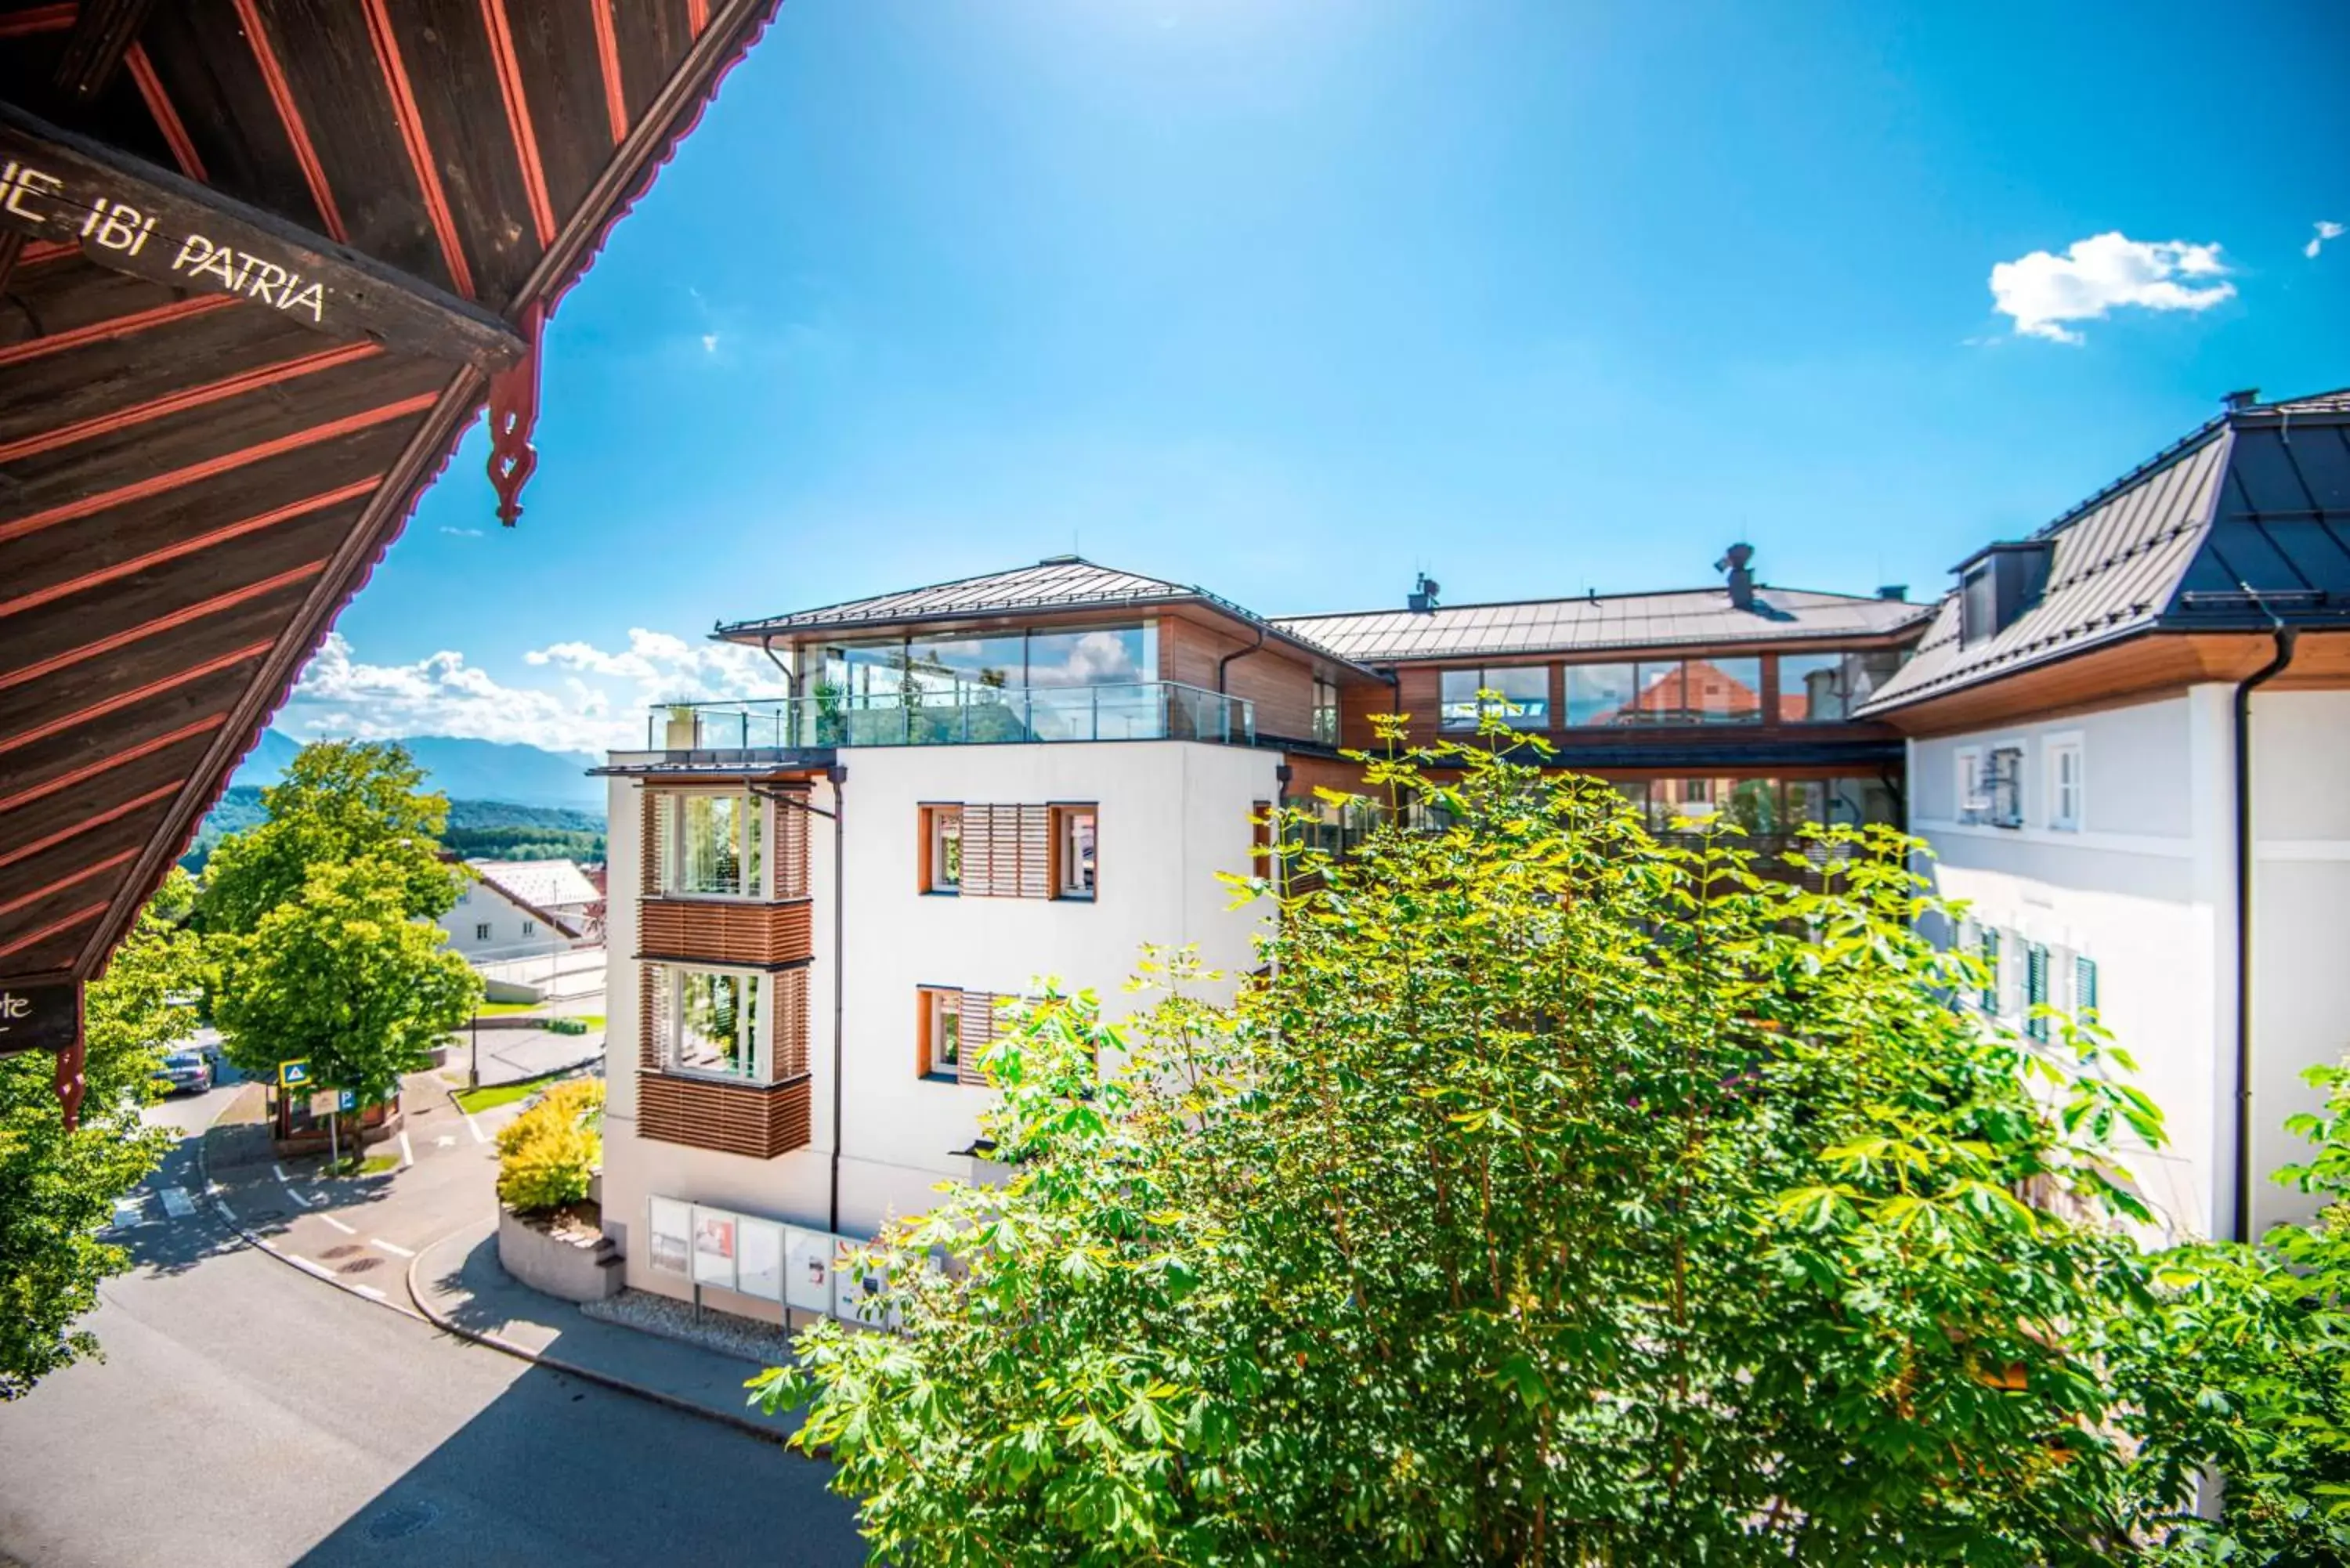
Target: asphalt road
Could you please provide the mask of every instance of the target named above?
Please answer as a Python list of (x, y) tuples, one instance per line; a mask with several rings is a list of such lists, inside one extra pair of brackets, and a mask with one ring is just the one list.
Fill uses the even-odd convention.
[[(201, 1196), (191, 1142), (177, 1147), (136, 1208), (145, 1221), (120, 1232), (139, 1265), (103, 1288), (103, 1303), (89, 1322), (108, 1357), (58, 1373), (22, 1401), (0, 1407), (0, 1557), (39, 1568), (308, 1564), (642, 1564), (650, 1561), (832, 1565), (864, 1560), (847, 1505), (822, 1490), (826, 1470), (754, 1438), (455, 1341), (419, 1322), (328, 1286), (236, 1241), (205, 1204), (161, 1203), (166, 1188)], [(203, 1115), (193, 1097), (161, 1112), (182, 1126)]]

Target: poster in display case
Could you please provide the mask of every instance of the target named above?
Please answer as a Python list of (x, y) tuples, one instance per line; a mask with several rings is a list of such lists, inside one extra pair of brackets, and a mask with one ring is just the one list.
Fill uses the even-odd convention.
[(833, 1307), (833, 1262), (837, 1239), (830, 1234), (788, 1226), (785, 1228), (785, 1303), (793, 1308), (829, 1314)]
[(736, 1262), (739, 1217), (724, 1211), (698, 1208), (693, 1210), (692, 1274), (695, 1283), (733, 1289), (737, 1283)]
[(774, 1221), (745, 1216), (738, 1223), (737, 1290), (743, 1294), (779, 1303), (784, 1299), (785, 1262), (784, 1227)]
[(691, 1272), (690, 1257), (692, 1206), (681, 1200), (656, 1197), (650, 1199), (649, 1262), (652, 1269), (682, 1276)]

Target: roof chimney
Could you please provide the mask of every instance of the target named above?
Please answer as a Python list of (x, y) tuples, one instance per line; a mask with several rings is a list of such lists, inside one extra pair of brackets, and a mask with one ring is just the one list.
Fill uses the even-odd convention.
[(1907, 584), (1880, 586), (1877, 590), (1877, 596), (1878, 599), (1890, 602), (1907, 602)]
[(2223, 403), (2227, 411), (2232, 413), (2246, 411), (2257, 403), (2259, 393), (2259, 388), (2248, 388), (2226, 393), (2223, 397)]
[(1431, 613), (1439, 607), (1438, 599), (1440, 586), (1423, 572), (1418, 575), (1414, 589), (1408, 597), (1408, 608), (1411, 613), (1421, 614)]
[(1754, 606), (1753, 577), (1748, 565), (1753, 555), (1752, 546), (1744, 543), (1736, 543), (1727, 548), (1722, 557), (1715, 563), (1715, 569), (1728, 573), (1728, 592), (1732, 607), (1750, 611)]

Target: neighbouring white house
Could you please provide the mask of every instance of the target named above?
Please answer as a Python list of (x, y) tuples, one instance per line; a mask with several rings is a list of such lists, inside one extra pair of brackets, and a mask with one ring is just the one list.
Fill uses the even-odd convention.
[(2168, 1117), (2168, 1147), (2132, 1153), (2132, 1173), (2171, 1233), (2244, 1238), (2310, 1211), (2308, 1201), (2269, 1177), (2307, 1149), (2282, 1124), (2319, 1102), (2300, 1074), (2350, 1053), (2350, 391), (2285, 402), (2231, 397), (2227, 411), (2024, 540), (1991, 545), (1965, 562), (1914, 657), (1860, 709), (1908, 735), (1910, 828), (1930, 841), (1939, 891), (1970, 907), (1954, 940), (1977, 950), (1998, 978), (1974, 1005), (2027, 1026), (2033, 1004), (2096, 1012)]
[(482, 859), (463, 863), (473, 875), (466, 880), (453, 907), (439, 919), (452, 949), (477, 965), (543, 956), (602, 944), (601, 923), (595, 914), (604, 899), (591, 880), (571, 860), (500, 861)]

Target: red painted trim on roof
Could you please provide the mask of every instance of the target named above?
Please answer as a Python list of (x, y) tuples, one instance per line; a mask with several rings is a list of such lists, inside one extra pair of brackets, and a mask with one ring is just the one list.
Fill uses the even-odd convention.
[(506, 0), (481, 0), (482, 13), (498, 77), (501, 97), (517, 156), (536, 234), (542, 250), (552, 244), (557, 230), (506, 8)]
[(140, 44), (134, 40), (126, 53), (125, 65), (144, 102), (182, 172), (198, 182), (209, 183), (208, 176), (197, 151), (149, 56)]
[(626, 140), (630, 124), (624, 94), (611, 0), (590, 0), (609, 131), (616, 148)]
[(273, 645), (272, 639), (251, 644), (61, 717), (25, 732), (0, 738), (0, 753), (5, 753), (111, 714), (155, 696), (266, 654)]
[(337, 489), (244, 520), (1, 603), (0, 618), (27, 610), (70, 595), (327, 507), (368, 496), (382, 483), (384, 475), (377, 474)]
[(302, 377), (381, 354), (380, 347), (369, 341), (337, 347), (254, 369), (205, 385), (189, 389), (0, 445), (0, 462), (14, 461)]
[(138, 849), (133, 847), (86, 867), (66, 877), (0, 906), (0, 917), (5, 917), (24, 908), (103, 873), (136, 857)]
[(79, 246), (72, 241), (43, 241), (29, 243), (24, 246), (19, 255), (20, 265), (30, 265), (79, 254)]
[(0, 366), (19, 363), (93, 343), (129, 335), (158, 325), (236, 306), (239, 297), (226, 295), (203, 295), (93, 323), (87, 326), (0, 347)]
[(38, 662), (13, 671), (0, 672), (0, 691), (115, 650), (155, 634), (213, 615), (318, 574), (326, 565), (322, 558), (234, 590), (213, 597), (88, 644), (70, 649)]
[(85, 517), (116, 505), (151, 496), (252, 463), (430, 409), (437, 400), (438, 394), (424, 393), (351, 415), (143, 481), (50, 508), (0, 525), (0, 544), (60, 523)]
[(709, 12), (708, 0), (688, 0), (688, 16), (691, 36), (698, 38), (709, 24)]
[(315, 148), (282, 66), (269, 40), (255, 0), (232, 0), (241, 25), (327, 233), (338, 243), (348, 244), (348, 236)]
[(360, 0), (374, 52), (390, 92), (395, 119), (446, 266), (458, 293), (468, 300), (475, 297), (475, 287), (429, 141), (412, 87), (384, 0)]
[(106, 901), (85, 908), (0, 948), (1, 959), (85, 922), (105, 912), (109, 906)]
[(0, 800), (0, 812), (5, 812), (86, 781), (119, 766), (219, 727), (227, 715), (215, 714), (63, 774)]
[(9, 852), (0, 855), (1, 868), (165, 798), (178, 791), (186, 783), (183, 775), (123, 804)]
[(70, 28), (78, 18), (78, 5), (67, 0), (67, 3), (36, 6), (0, 16), (0, 38), (24, 36)]

